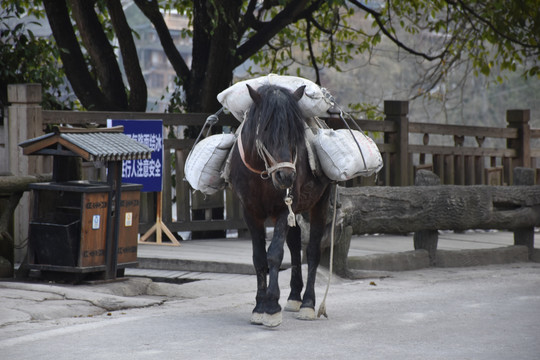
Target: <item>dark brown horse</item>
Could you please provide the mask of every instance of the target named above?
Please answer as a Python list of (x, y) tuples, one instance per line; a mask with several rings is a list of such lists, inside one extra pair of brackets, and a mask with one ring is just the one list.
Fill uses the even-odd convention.
[[(305, 123), (298, 105), (298, 100), (303, 96), (305, 87), (301, 87), (293, 93), (282, 87), (268, 85), (255, 90), (248, 86), (253, 103), (247, 117), (244, 122), (236, 145), (233, 150), (230, 167), (230, 183), (242, 202), (245, 220), (252, 236), (253, 254), (253, 261), (257, 276), (256, 304), (250, 322), (273, 327), (281, 323), (282, 317), (279, 302), (280, 292), (278, 282), (278, 274), (283, 258), (285, 240), (290, 250), (292, 266), (291, 290), (285, 310), (299, 312), (298, 319), (315, 319), (315, 278), (320, 259), (320, 242), (324, 229), (329, 201), (330, 180), (323, 176), (315, 177), (309, 165), (305, 136)], [(294, 215), (308, 212), (311, 227), (307, 251), (308, 274), (305, 291), (302, 298), (301, 241), (300, 227), (294, 224)], [(268, 218), (272, 219), (274, 226), (273, 238), (266, 252), (265, 222)]]

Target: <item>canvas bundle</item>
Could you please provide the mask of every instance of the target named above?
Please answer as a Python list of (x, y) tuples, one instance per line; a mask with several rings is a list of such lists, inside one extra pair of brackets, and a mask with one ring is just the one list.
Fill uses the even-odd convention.
[(315, 139), (315, 146), (318, 158), (322, 169), (326, 176), (332, 180), (337, 181), (345, 181), (358, 176), (369, 176), (379, 171), (383, 165), (382, 157), (375, 142), (370, 138), (360, 131), (355, 130), (343, 129), (336, 130), (330, 129), (319, 129)]
[(225, 188), (226, 184), (221, 175), (222, 169), (230, 150), (234, 143), (236, 138), (234, 134), (217, 134), (205, 138), (195, 145), (189, 154), (184, 167), (185, 177), (193, 189), (198, 190), (207, 195), (211, 195)]
[(255, 90), (264, 85), (275, 85), (283, 87), (293, 92), (302, 86), (306, 86), (304, 94), (298, 103), (303, 114), (307, 118), (318, 116), (327, 116), (327, 110), (333, 105), (326, 90), (309, 80), (303, 78), (291, 76), (284, 76), (273, 74), (243, 81), (237, 83), (218, 94), (217, 98), (219, 102), (235, 116), (239, 121), (243, 121), (253, 102), (249, 94), (246, 84), (251, 86)]
[[(297, 77), (272, 74), (265, 76), (240, 82), (218, 94), (218, 101), (234, 115), (239, 121), (243, 121), (253, 102), (249, 94), (246, 84), (256, 89), (264, 85), (279, 85), (293, 92), (301, 86), (306, 86), (304, 96), (298, 101), (306, 121), (308, 141), (311, 145), (310, 163), (312, 170), (318, 168), (314, 164), (319, 163), (322, 170), (327, 177), (334, 181), (344, 181), (359, 176), (368, 176), (379, 171), (383, 165), (382, 158), (377, 146), (373, 140), (360, 131), (345, 129), (336, 130), (330, 129), (316, 121), (316, 116), (327, 116), (327, 110), (333, 105), (327, 92), (311, 81)], [(225, 188), (226, 182), (222, 173), (229, 153), (236, 139), (235, 134), (220, 134), (210, 136), (197, 143), (191, 151), (186, 161), (185, 168), (185, 177), (194, 190), (198, 190), (207, 195), (211, 195)], [(314, 137), (311, 129), (316, 129), (317, 133)]]

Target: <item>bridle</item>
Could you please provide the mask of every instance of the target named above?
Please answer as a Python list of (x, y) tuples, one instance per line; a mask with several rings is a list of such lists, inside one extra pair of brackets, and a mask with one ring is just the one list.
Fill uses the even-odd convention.
[[(259, 175), (264, 180), (268, 179), (278, 170), (282, 168), (291, 168), (296, 174), (296, 168), (298, 149), (295, 149), (295, 157), (293, 162), (277, 162), (260, 140), (256, 139), (256, 144), (257, 152), (263, 160), (265, 164), (265, 170), (261, 171), (253, 168), (245, 159), (245, 153), (242, 141), (242, 134), (243, 122), (238, 130), (237, 145), (241, 159), (246, 168), (252, 172)], [(288, 226), (292, 227), (296, 226), (296, 221), (294, 212), (292, 208), (293, 198), (291, 192), (291, 188), (287, 188), (284, 202), (288, 209), (289, 213), (287, 218)]]
[(270, 153), (262, 142), (258, 139), (255, 141), (256, 145), (257, 152), (263, 160), (265, 164), (265, 170), (258, 170), (254, 168), (246, 161), (245, 157), (245, 153), (242, 141), (242, 134), (243, 122), (240, 128), (237, 141), (239, 153), (243, 163), (250, 171), (257, 174), (261, 176), (262, 179), (267, 179), (271, 176), (278, 170), (283, 168), (287, 168), (291, 169), (296, 173), (297, 153), (298, 153), (297, 148), (295, 152), (295, 157), (293, 162), (278, 162)]

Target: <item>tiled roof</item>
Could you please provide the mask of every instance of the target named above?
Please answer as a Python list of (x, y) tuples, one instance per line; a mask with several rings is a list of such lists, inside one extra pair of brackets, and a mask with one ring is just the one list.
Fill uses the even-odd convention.
[(113, 161), (143, 159), (150, 159), (151, 151), (148, 147), (117, 131), (109, 131), (98, 129), (85, 129), (78, 131), (63, 131), (61, 130), (28, 140), (20, 144), (25, 155), (64, 155), (79, 156), (88, 161)]

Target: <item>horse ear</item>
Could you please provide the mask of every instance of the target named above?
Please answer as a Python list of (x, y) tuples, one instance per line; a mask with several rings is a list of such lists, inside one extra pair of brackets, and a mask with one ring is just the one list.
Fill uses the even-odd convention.
[(247, 87), (251, 98), (256, 104), (260, 104), (260, 103), (262, 99), (260, 94), (248, 84), (246, 84)]
[(300, 87), (293, 93), (293, 97), (297, 100), (295, 101), (299, 101), (302, 97), (304, 94), (304, 90), (305, 92), (306, 85), (304, 85)]

